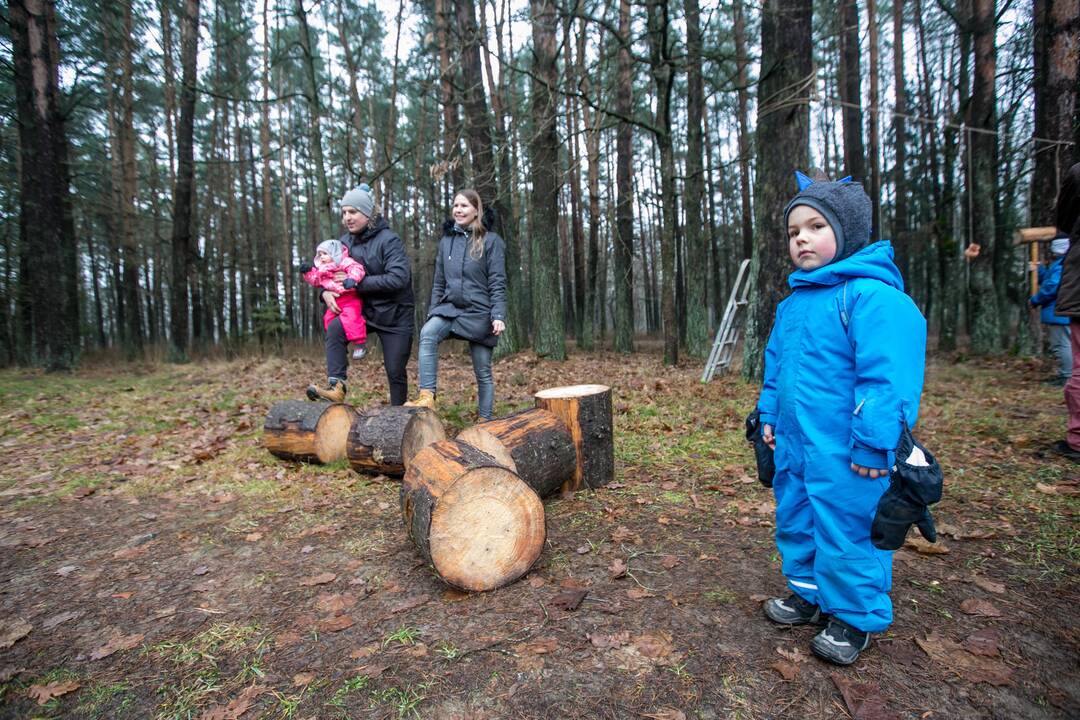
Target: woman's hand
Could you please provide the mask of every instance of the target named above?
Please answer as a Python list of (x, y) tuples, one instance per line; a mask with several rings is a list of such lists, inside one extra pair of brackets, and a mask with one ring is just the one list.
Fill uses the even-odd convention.
[(775, 451), (776, 442), (772, 426), (768, 424), (764, 424), (762, 427), (762, 439), (771, 449)]
[(340, 294), (329, 290), (324, 290), (322, 294), (322, 298), (328, 309), (335, 314), (340, 314), (341, 310), (336, 301), (336, 299)]
[(333, 278), (336, 282), (342, 283), (348, 278), (347, 274), (343, 271), (338, 271), (334, 273)]
[(857, 472), (860, 476), (874, 478), (883, 477), (887, 475), (888, 471), (884, 469), (870, 468), (851, 463), (850, 467), (852, 471)]
[(505, 323), (501, 320), (494, 320), (492, 323), (492, 332), (495, 336), (499, 336), (505, 329)]

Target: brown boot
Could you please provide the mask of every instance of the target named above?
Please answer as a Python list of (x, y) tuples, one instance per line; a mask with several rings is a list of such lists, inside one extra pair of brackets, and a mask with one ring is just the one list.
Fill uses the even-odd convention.
[(408, 407), (423, 407), (433, 411), (436, 411), (436, 398), (433, 391), (425, 389), (420, 389), (418, 396), (413, 400), (403, 404)]
[(338, 378), (330, 377), (327, 381), (326, 385), (313, 384), (309, 385), (306, 391), (307, 397), (313, 401), (324, 400), (337, 403), (344, 402), (347, 392), (347, 387), (345, 381)]

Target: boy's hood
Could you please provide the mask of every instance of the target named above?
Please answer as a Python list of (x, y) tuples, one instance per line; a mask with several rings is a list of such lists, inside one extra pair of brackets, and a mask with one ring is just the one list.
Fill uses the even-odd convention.
[(796, 270), (788, 277), (788, 283), (792, 288), (836, 285), (850, 279), (861, 278), (877, 279), (902, 291), (904, 287), (903, 280), (899, 269), (893, 261), (894, 252), (889, 240), (881, 240), (871, 244), (850, 256), (809, 271)]

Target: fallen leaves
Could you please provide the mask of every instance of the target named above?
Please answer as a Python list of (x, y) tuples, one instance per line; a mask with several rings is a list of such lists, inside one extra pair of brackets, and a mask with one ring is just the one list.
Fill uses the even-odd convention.
[(237, 720), (249, 710), (254, 700), (269, 690), (267, 686), (253, 685), (244, 689), (239, 696), (231, 701), (226, 705), (220, 705), (205, 711), (198, 720)]
[(951, 551), (940, 538), (936, 543), (931, 543), (920, 535), (909, 535), (904, 542), (904, 548), (912, 549), (921, 554), (934, 555), (943, 554), (947, 554)]
[(960, 606), (960, 610), (966, 614), (987, 617), (1001, 617), (1003, 612), (992, 603), (986, 600), (975, 598), (969, 598), (961, 602)]
[(355, 621), (350, 617), (346, 615), (339, 615), (324, 619), (318, 622), (316, 626), (320, 632), (338, 632), (348, 628), (355, 624)]
[(963, 648), (974, 655), (989, 657), (998, 657), (1000, 654), (1000, 637), (997, 631), (993, 628), (983, 628), (965, 639), (962, 644)]
[(80, 683), (72, 680), (47, 683), (49, 684), (38, 684), (31, 685), (27, 690), (27, 695), (32, 699), (36, 700), (38, 705), (44, 705), (54, 698), (67, 694), (81, 687)]
[(316, 608), (321, 612), (330, 615), (335, 615), (353, 607), (357, 604), (358, 600), (356, 596), (349, 594), (342, 594), (320, 593), (317, 597), (315, 603)]
[(2, 630), (0, 630), (0, 649), (6, 649), (11, 647), (16, 642), (29, 634), (33, 627), (31, 624), (20, 618), (15, 618), (4, 625)]
[(646, 598), (655, 597), (655, 594), (645, 588), (638, 586), (636, 586), (627, 590), (627, 597), (633, 600), (640, 600)]
[(589, 591), (586, 589), (580, 589), (572, 588), (564, 590), (556, 595), (549, 604), (554, 607), (567, 611), (571, 611), (576, 610), (587, 595)]
[(973, 654), (955, 641), (932, 632), (926, 639), (916, 638), (916, 642), (931, 659), (957, 675), (971, 682), (991, 684), (997, 686), (1008, 685), (1011, 681), (1014, 671), (1003, 663), (986, 656)]
[(594, 647), (602, 650), (624, 646), (630, 642), (630, 635), (629, 631), (623, 631), (613, 634), (605, 634), (599, 633), (586, 635)]
[(320, 585), (328, 584), (336, 580), (337, 576), (335, 573), (326, 572), (313, 576), (304, 578), (298, 583), (302, 587), (310, 587)]
[(831, 678), (839, 691), (850, 714), (854, 720), (900, 720), (900, 715), (889, 708), (881, 693), (880, 687), (875, 683), (857, 683), (838, 673), (832, 673)]
[(610, 577), (614, 579), (625, 577), (628, 571), (628, 567), (625, 561), (621, 558), (616, 557), (612, 562), (608, 569)]
[(65, 611), (67, 612), (60, 613), (49, 618), (42, 623), (42, 629), (49, 630), (67, 621), (80, 617), (83, 613), (79, 611)]
[(119, 651), (128, 650), (137, 646), (144, 640), (144, 635), (138, 632), (137, 634), (127, 635), (116, 634), (104, 645), (94, 650), (90, 655), (90, 660), (98, 660), (109, 656)]
[(686, 720), (686, 716), (683, 711), (673, 708), (662, 708), (654, 713), (645, 713), (641, 716), (653, 720)]

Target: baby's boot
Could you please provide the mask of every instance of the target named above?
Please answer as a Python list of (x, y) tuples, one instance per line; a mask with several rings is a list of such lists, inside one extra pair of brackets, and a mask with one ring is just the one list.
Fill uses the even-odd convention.
[(352, 360), (359, 360), (365, 357), (367, 353), (366, 344), (355, 344), (353, 348), (352, 355)]
[(308, 386), (306, 393), (308, 398), (313, 401), (324, 400), (332, 402), (344, 402), (347, 391), (347, 387), (345, 381), (339, 378), (329, 377), (326, 384), (322, 385), (314, 383)]

